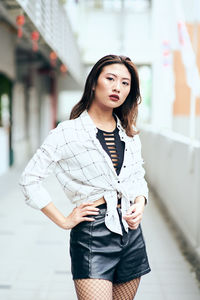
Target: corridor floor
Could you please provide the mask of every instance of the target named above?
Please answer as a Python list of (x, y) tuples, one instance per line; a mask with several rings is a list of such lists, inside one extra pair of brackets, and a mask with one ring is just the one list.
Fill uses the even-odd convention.
[[(76, 298), (70, 272), (69, 245), (69, 231), (65, 231), (54, 224), (45, 216), (41, 212), (30, 208), (25, 204), (23, 196), (18, 186), (19, 171), (14, 170), (0, 177), (0, 188), (1, 192), (0, 207), (0, 300), (75, 300)], [(153, 195), (150, 192), (150, 200), (148, 205), (145, 209), (145, 213), (143, 219), (143, 231), (146, 241), (149, 259), (152, 271), (143, 277), (135, 300), (200, 300), (200, 291), (192, 269), (182, 255), (176, 241), (155, 204)], [(50, 177), (45, 183), (53, 198), (55, 204), (66, 215), (71, 211), (72, 205), (66, 201), (64, 194), (54, 177)]]

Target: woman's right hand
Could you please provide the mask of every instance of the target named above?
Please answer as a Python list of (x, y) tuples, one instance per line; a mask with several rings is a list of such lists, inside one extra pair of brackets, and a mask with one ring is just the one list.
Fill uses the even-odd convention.
[(65, 216), (65, 221), (62, 226), (63, 229), (71, 229), (81, 222), (86, 221), (94, 221), (94, 218), (91, 218), (87, 216), (90, 215), (98, 215), (99, 213), (99, 209), (98, 208), (93, 206), (93, 203), (84, 203), (79, 206), (73, 209), (73, 210), (66, 218)]

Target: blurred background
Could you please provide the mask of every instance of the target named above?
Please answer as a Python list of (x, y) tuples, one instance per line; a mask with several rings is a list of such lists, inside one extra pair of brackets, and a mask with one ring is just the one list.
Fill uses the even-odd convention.
[[(163, 265), (154, 282), (149, 279), (146, 284), (146, 298), (139, 294), (138, 299), (186, 299), (190, 300), (199, 299), (198, 283), (195, 278), (200, 278), (200, 115), (200, 0), (195, 0), (0, 0), (0, 192), (0, 255), (5, 258), (0, 267), (4, 274), (0, 276), (0, 295), (2, 300), (11, 299), (38, 299), (57, 299), (59, 287), (54, 296), (49, 292), (49, 284), (37, 287), (38, 282), (35, 278), (26, 285), (20, 286), (18, 278), (22, 264), (26, 270), (23, 280), (27, 280), (27, 265), (31, 259), (38, 261), (35, 252), (24, 262), (23, 241), (18, 250), (18, 256), (10, 267), (9, 261), (8, 248), (12, 257), (18, 239), (22, 239), (22, 231), (29, 222), (27, 215), (34, 220), (35, 213), (24, 207), (23, 198), (17, 187), (19, 174), (37, 148), (42, 142), (50, 130), (60, 122), (67, 119), (74, 104), (80, 100), (87, 75), (95, 62), (105, 55), (114, 54), (129, 56), (139, 71), (141, 90), (143, 100), (139, 108), (138, 125), (142, 142), (142, 152), (145, 163), (146, 177), (149, 184), (151, 197), (154, 204), (147, 209), (147, 219), (145, 226), (148, 242), (152, 243), (152, 231), (155, 248), (150, 249), (153, 265), (159, 266), (158, 256), (164, 251), (166, 255), (163, 259)], [(159, 282), (158, 278), (163, 271), (170, 278), (175, 278), (186, 272), (184, 279), (179, 280), (180, 290), (174, 292), (175, 284), (171, 286), (171, 298), (167, 296), (170, 289), (166, 282)], [(32, 221), (32, 231), (28, 227), (24, 233), (27, 239), (31, 233), (37, 238), (34, 247), (42, 244), (38, 240), (36, 227), (50, 234), (39, 215), (36, 224)], [(163, 228), (171, 228), (163, 245), (164, 249), (157, 245), (158, 240), (163, 238)], [(170, 260), (176, 253), (169, 241), (175, 235), (174, 243), (178, 248), (177, 260)], [(18, 230), (14, 231), (10, 216), (18, 223)], [(59, 299), (76, 299), (65, 292)], [(162, 227), (159, 222), (166, 222), (168, 227)], [(52, 192), (56, 195), (61, 192), (55, 188)], [(18, 281), (14, 294), (10, 293)], [(54, 275), (66, 272), (57, 270)], [(186, 269), (182, 269), (184, 264), (189, 262)], [(190, 284), (185, 292), (186, 282)], [(55, 235), (62, 236), (57, 230)], [(25, 219), (18, 217), (22, 213)], [(179, 261), (184, 253), (184, 260)], [(28, 294), (23, 295), (24, 288)], [(21, 201), (14, 201), (15, 197)], [(171, 268), (165, 269), (171, 264)]]

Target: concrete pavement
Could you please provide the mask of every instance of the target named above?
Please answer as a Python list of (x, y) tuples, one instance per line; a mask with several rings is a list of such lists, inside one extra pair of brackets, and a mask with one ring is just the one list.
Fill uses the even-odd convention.
[[(75, 300), (76, 297), (70, 271), (69, 244), (69, 231), (64, 231), (58, 227), (39, 211), (32, 209), (25, 205), (23, 196), (18, 186), (19, 170), (13, 170), (4, 176), (0, 177), (0, 188), (1, 192), (0, 203), (0, 300)], [(182, 255), (176, 241), (155, 204), (154, 197), (150, 192), (150, 201), (145, 210), (143, 221), (143, 230), (146, 241), (152, 272), (144, 276), (141, 281), (136, 300), (200, 300), (200, 290), (191, 267)], [(50, 177), (45, 183), (52, 196), (57, 207), (66, 215), (71, 211), (72, 205), (67, 201), (61, 188), (54, 177)]]

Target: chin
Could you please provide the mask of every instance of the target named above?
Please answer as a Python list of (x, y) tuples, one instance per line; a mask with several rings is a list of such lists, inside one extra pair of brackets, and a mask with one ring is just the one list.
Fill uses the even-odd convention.
[(122, 105), (120, 104), (117, 105), (117, 104), (113, 105), (106, 106), (108, 110), (109, 108), (112, 109), (116, 108)]
[(113, 107), (117, 107), (116, 108), (121, 106), (123, 103), (119, 102), (116, 103), (115, 104), (114, 102)]

